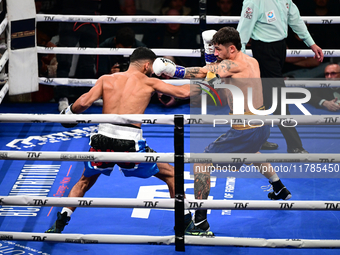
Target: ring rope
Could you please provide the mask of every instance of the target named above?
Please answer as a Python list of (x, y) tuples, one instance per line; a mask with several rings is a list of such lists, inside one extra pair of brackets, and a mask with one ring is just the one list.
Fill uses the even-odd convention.
[[(174, 163), (174, 153), (147, 153), (131, 152), (127, 153), (123, 152), (83, 152), (55, 151), (12, 151), (0, 150), (0, 159), (5, 160), (34, 160), (57, 161), (88, 161), (111, 162), (133, 162), (137, 163), (146, 162), (169, 163)], [(274, 153), (266, 154), (244, 153), (184, 153), (184, 163), (228, 163), (241, 162), (246, 164), (267, 162), (274, 163), (290, 162), (299, 163), (309, 162), (328, 163), (340, 163), (340, 154), (332, 153), (315, 153), (296, 155), (298, 154)], [(292, 174), (294, 170), (295, 169), (291, 169)], [(333, 171), (338, 172), (338, 170)]]
[[(98, 48), (76, 47), (45, 47), (37, 46), (37, 52), (45, 54), (69, 54), (92, 55), (131, 55), (134, 49), (135, 48)], [(201, 57), (201, 49), (154, 49), (153, 47), (152, 51), (158, 56), (164, 56), (191, 57)], [(289, 49), (286, 51), (287, 57), (314, 57), (315, 53), (310, 49), (300, 50), (295, 50)], [(340, 50), (332, 49), (327, 50), (323, 50), (324, 57), (340, 57)], [(252, 50), (246, 50), (246, 55), (252, 56)]]
[(9, 54), (7, 49), (3, 54), (0, 60), (0, 72), (1, 72), (5, 65), (7, 63), (9, 59)]
[[(135, 243), (141, 243), (166, 244), (175, 243), (175, 236), (156, 237), (148, 236), (139, 236), (101, 235), (92, 235), (66, 234), (56, 235), (52, 234), (40, 233), (0, 232), (1, 239), (13, 240), (46, 241), (76, 242), (83, 243), (131, 243), (131, 239)], [(260, 247), (300, 247), (340, 247), (340, 240), (304, 240), (300, 239), (296, 240), (288, 239), (260, 239), (256, 238), (252, 239), (247, 238), (221, 237), (213, 237), (213, 243), (211, 238), (207, 238), (187, 236), (186, 241), (187, 244), (196, 244), (203, 245), (201, 244), (212, 245), (225, 245), (249, 246)], [(154, 15), (149, 18), (135, 16), (133, 22), (136, 23), (154, 23)], [(325, 56), (338, 56), (338, 52), (330, 50), (331, 51), (325, 52)], [(32, 154), (30, 155), (36, 159), (34, 160), (40, 159), (41, 152), (35, 152), (39, 154)], [(7, 23), (2, 22), (0, 25), (0, 29), (4, 30), (7, 25)], [(336, 20), (336, 16), (334, 20), (330, 20), (334, 17), (326, 17), (333, 23), (340, 22)], [(198, 51), (197, 54), (200, 53), (200, 50), (191, 50), (191, 55), (192, 53), (196, 54), (197, 53), (192, 51)], [(68, 20), (69, 22), (80, 21), (86, 21), (84, 20)], [(26, 153), (25, 157), (26, 161), (29, 152), (23, 152)], [(301, 50), (300, 53), (293, 53), (294, 56), (301, 53), (304, 54)], [(165, 20), (160, 23), (169, 23), (169, 21)], [(331, 201), (329, 203), (334, 205), (337, 202)], [(221, 23), (221, 17), (216, 17), (220, 21), (217, 23)], [(156, 155), (155, 153), (151, 153), (150, 157)], [(107, 17), (111, 22), (106, 23), (112, 23), (113, 19), (109, 19), (109, 17)], [(315, 202), (320, 202), (325, 203), (325, 201), (312, 201)], [(177, 18), (175, 23), (180, 23)], [(67, 152), (67, 154), (72, 155), (72, 152)], [(198, 24), (198, 17), (197, 20), (194, 24)], [(87, 49), (84, 51), (91, 51), (91, 49)], [(77, 206), (80, 207), (79, 200)], [(117, 23), (119, 23), (118, 16), (117, 18)], [(310, 17), (313, 18), (322, 18), (320, 17)], [(51, 20), (41, 20), (44, 21), (53, 21)], [(7, 85), (8, 89), (8, 83), (6, 83), (4, 87)], [(126, 153), (124, 153), (124, 157), (126, 158)], [(173, 204), (174, 200), (171, 200), (172, 205)], [(182, 52), (179, 56), (183, 56)], [(35, 155), (39, 155), (37, 159)], [(84, 161), (83, 157), (80, 161)], [(69, 239), (65, 239), (65, 235)], [(143, 153), (143, 156), (148, 155)], [(93, 21), (93, 22), (100, 23), (100, 22)], [(76, 153), (78, 156), (79, 154), (77, 151)], [(48, 15), (41, 15), (44, 16), (50, 16)], [(68, 54), (74, 54), (72, 53), (65, 53)], [(338, 162), (336, 161), (329, 161), (332, 162)], [(175, 16), (170, 18), (176, 18)], [(310, 53), (309, 51), (304, 53)], [(315, 56), (312, 53), (311, 56)], [(62, 120), (57, 122), (63, 122)], [(66, 124), (69, 121), (65, 121)], [(199, 202), (203, 202), (200, 199)], [(271, 202), (270, 200), (265, 202)], [(300, 202), (306, 202), (305, 200)], [(225, 20), (225, 17), (222, 18)], [(140, 154), (137, 156), (141, 156)], [(117, 160), (113, 160), (117, 162)], [(209, 17), (208, 20), (209, 23)], [(90, 21), (86, 20), (88, 22)], [(1, 152), (0, 155), (1, 158)]]
[(49, 160), (58, 161), (88, 161), (111, 162), (135, 162), (137, 163), (144, 162), (174, 163), (174, 153), (148, 153), (128, 152), (130, 153), (122, 152), (81, 152), (59, 151), (58, 152), (52, 151), (0, 151), (0, 159), (7, 160), (42, 160), (51, 161)]
[[(86, 86), (90, 87), (94, 86), (97, 81), (97, 79), (85, 79), (65, 78), (55, 78), (39, 77), (39, 83), (42, 84), (54, 86), (58, 85), (62, 85), (66, 86), (71, 85), (76, 87), (79, 86)], [(179, 85), (190, 84), (190, 80), (188, 79), (166, 79), (161, 81), (163, 81), (163, 82), (174, 85)]]
[(8, 20), (7, 15), (3, 20), (0, 25), (0, 34), (2, 34), (5, 30), (8, 24)]
[[(148, 209), (152, 208), (163, 209), (174, 209), (175, 199), (142, 199), (120, 198), (74, 197), (52, 197), (30, 196), (0, 196), (0, 202), (1, 206), (39, 206), (48, 207), (52, 206), (63, 207), (85, 207), (108, 208), (144, 208)], [(280, 201), (246, 200), (207, 200), (185, 199), (185, 209), (202, 209), (225, 210), (323, 210), (340, 211), (340, 201), (301, 201), (297, 200), (291, 201)]]
[[(58, 234), (48, 233), (26, 232), (12, 232), (0, 231), (0, 237), (4, 240), (36, 241), (51, 242), (79, 243), (86, 244), (94, 243), (101, 244), (142, 244), (161, 245), (165, 244), (167, 245), (175, 243), (175, 235), (165, 236), (121, 235), (81, 234)], [(283, 248), (340, 248), (340, 240), (300, 239), (275, 239), (253, 238), (237, 237), (199, 236), (191, 236), (185, 235), (185, 244), (195, 245), (220, 246), (254, 247)]]
[[(59, 85), (67, 86), (69, 85), (77, 87), (78, 86), (86, 86), (91, 87), (95, 85), (97, 79), (85, 79), (63, 78), (55, 78), (39, 77), (39, 83), (42, 84), (54, 86)], [(326, 80), (284, 80), (286, 87), (300, 87), (317, 88), (340, 87), (339, 81), (333, 80)], [(174, 85), (179, 85), (190, 84), (193, 80), (185, 79), (164, 79), (163, 82)]]
[[(49, 114), (16, 114), (2, 113), (0, 116), (0, 122), (5, 123), (44, 123), (48, 122), (67, 123), (103, 123), (126, 124), (138, 123), (149, 124), (159, 124), (174, 125), (174, 117), (177, 115), (165, 114), (112, 114), (75, 114), (71, 115)], [(289, 115), (289, 118), (285, 115), (271, 115), (263, 116), (258, 114), (255, 118), (251, 115), (183, 115), (184, 119), (184, 124), (212, 124), (214, 126), (248, 125), (252, 126), (271, 125), (283, 125), (287, 127), (299, 125), (340, 125), (340, 115)]]
[(5, 96), (9, 89), (9, 85), (7, 81), (4, 86), (2, 88), (0, 92), (0, 104), (1, 104)]
[[(114, 24), (125, 23), (154, 23), (159, 24), (163, 23), (198, 24), (199, 22), (199, 15), (187, 16), (166, 16), (168, 15), (161, 16), (157, 15), (147, 16), (143, 15), (131, 16), (126, 16), (120, 15), (116, 16), (94, 15), (96, 16), (86, 15), (77, 15), (37, 14), (36, 19), (37, 22), (86, 22)], [(340, 16), (301, 16), (301, 19), (305, 22), (309, 24), (340, 24)], [(238, 16), (220, 16), (206, 15), (206, 24), (237, 24), (241, 18)]]

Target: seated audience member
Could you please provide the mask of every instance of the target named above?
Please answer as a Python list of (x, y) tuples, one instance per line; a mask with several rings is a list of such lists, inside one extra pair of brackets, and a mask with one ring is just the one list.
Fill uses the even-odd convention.
[[(114, 10), (114, 15), (118, 15), (127, 16), (144, 15), (148, 16), (149, 15), (153, 15), (150, 12), (136, 8), (136, 1), (134, 0), (118, 0), (120, 8), (117, 14), (117, 10)], [(101, 43), (105, 40), (113, 35), (117, 34), (118, 30), (126, 26), (127, 25), (122, 23), (120, 24), (102, 24), (102, 34), (100, 39), (100, 43)], [(135, 33), (137, 38), (137, 39), (141, 40), (142, 38), (137, 37), (137, 36), (141, 36), (149, 29), (150, 25), (151, 24), (145, 23), (129, 23), (128, 25), (132, 28)], [(112, 6), (112, 2), (117, 2), (111, 0), (111, 4)]]
[[(39, 76), (42, 77), (47, 77), (49, 78), (56, 77), (57, 68), (58, 64), (56, 56), (56, 54), (38, 54), (38, 58)], [(51, 42), (52, 35), (48, 33), (48, 31), (39, 28), (39, 26), (38, 25), (37, 32), (37, 46), (48, 47), (56, 47), (56, 45), (55, 44)]]
[[(337, 88), (314, 88), (310, 89), (311, 94), (311, 98), (309, 102), (309, 103), (318, 108), (324, 108), (330, 111), (339, 111), (340, 109), (340, 88), (335, 87)], [(326, 80), (340, 80), (340, 65), (335, 63), (331, 63), (326, 66), (326, 67), (324, 72)]]
[[(207, 15), (222, 16), (239, 16), (241, 12), (241, 7), (243, 6), (238, 3), (238, 1), (232, 0), (219, 0), (215, 1), (209, 2), (207, 4)], [(211, 29), (218, 30), (223, 27), (228, 26), (230, 26), (236, 28), (238, 24), (207, 24), (207, 29)]]
[[(119, 29), (116, 36), (109, 38), (100, 44), (100, 47), (105, 48), (135, 48), (146, 45), (135, 39), (135, 34), (133, 30), (129, 27), (124, 27)], [(129, 57), (121, 55), (100, 55), (99, 58), (98, 68), (98, 72), (97, 76), (99, 77), (103, 75), (127, 70), (129, 63)]]
[[(199, 46), (196, 40), (196, 37), (199, 33), (197, 25), (195, 28), (191, 26), (180, 24), (172, 23), (167, 24), (162, 24), (158, 26), (154, 29), (149, 29), (148, 33), (145, 33), (142, 41), (146, 46), (150, 48), (179, 49), (198, 49)], [(199, 64), (199, 58), (191, 57), (176, 57), (175, 59), (177, 64), (184, 66), (194, 66)], [(180, 15), (178, 11), (174, 9), (172, 9), (167, 12), (167, 15)]]
[[(335, 24), (329, 23), (331, 24), (309, 24), (308, 29), (314, 40), (322, 49), (338, 49), (340, 44), (340, 24)], [(340, 16), (339, 7), (339, 2), (338, 4), (338, 8), (332, 8), (336, 6), (333, 2), (336, 1), (326, 0), (314, 0), (314, 9), (313, 9), (304, 13), (300, 13), (304, 16)]]
[(141, 0), (137, 0), (135, 1), (136, 7), (137, 9), (149, 12), (155, 15), (160, 15), (161, 13), (161, 9), (163, 5), (165, 0), (147, 0), (149, 1)]
[(169, 10), (173, 9), (177, 10), (179, 14), (177, 15), (192, 15), (190, 7), (185, 6), (186, 0), (166, 0), (164, 6), (161, 10), (161, 13), (164, 15), (168, 15)]

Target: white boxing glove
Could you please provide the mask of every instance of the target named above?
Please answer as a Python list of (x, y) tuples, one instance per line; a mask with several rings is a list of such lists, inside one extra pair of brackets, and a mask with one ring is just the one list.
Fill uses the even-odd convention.
[(215, 30), (209, 30), (202, 32), (202, 36), (205, 52), (205, 60), (208, 65), (217, 61), (217, 59), (214, 55), (215, 48), (213, 44), (211, 42), (214, 35), (217, 31)]
[(180, 78), (184, 78), (185, 74), (185, 68), (181, 66), (176, 66), (176, 64), (170, 60), (166, 58), (164, 58), (160, 57), (156, 59), (153, 64), (153, 70), (156, 75), (159, 76), (162, 74), (164, 74), (171, 77)]

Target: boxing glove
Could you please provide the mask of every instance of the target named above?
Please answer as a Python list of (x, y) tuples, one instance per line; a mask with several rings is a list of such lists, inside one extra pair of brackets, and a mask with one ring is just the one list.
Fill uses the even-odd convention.
[(205, 58), (206, 64), (210, 64), (216, 62), (217, 60), (217, 59), (214, 55), (215, 48), (213, 44), (211, 42), (214, 35), (217, 31), (215, 30), (209, 30), (202, 32), (202, 38), (204, 46), (205, 52)]
[(153, 70), (156, 75), (159, 76), (162, 74), (164, 74), (171, 77), (180, 78), (184, 78), (185, 74), (185, 68), (181, 66), (176, 66), (176, 64), (170, 60), (165, 58), (160, 57), (156, 59), (153, 64)]
[[(67, 108), (66, 108), (61, 111), (60, 114), (73, 114), (72, 109), (72, 105), (74, 104), (69, 105)], [(77, 126), (78, 123), (61, 123), (62, 126), (66, 128), (72, 128), (76, 126)]]

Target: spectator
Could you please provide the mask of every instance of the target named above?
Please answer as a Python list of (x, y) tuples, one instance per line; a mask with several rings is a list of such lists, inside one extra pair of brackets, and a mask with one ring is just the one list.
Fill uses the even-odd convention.
[[(51, 42), (52, 37), (58, 34), (58, 23), (51, 24), (51, 22), (39, 22), (36, 26), (37, 46), (46, 47), (56, 47), (56, 45)], [(39, 76), (42, 77), (50, 77), (48, 78), (56, 77), (56, 73), (58, 62), (57, 64), (56, 54), (38, 54), (38, 62)], [(36, 12), (38, 14), (44, 14), (42, 7), (43, 5), (42, 0), (35, 0)]]
[[(168, 23), (170, 24), (162, 24), (153, 30), (150, 29), (144, 36), (142, 42), (150, 48), (183, 49), (197, 49), (199, 48), (198, 44), (196, 40), (196, 36), (200, 31), (196, 31), (191, 27), (181, 24)], [(176, 57), (175, 59), (177, 64), (184, 66), (193, 66), (197, 65), (198, 58), (187, 57)], [(178, 11), (174, 9), (170, 9), (166, 14), (169, 15), (180, 15)]]
[[(127, 15), (131, 16), (138, 15), (152, 15), (152, 13), (151, 12), (139, 9), (136, 8), (136, 4), (135, 0), (120, 0), (121, 15)], [(141, 23), (136, 23), (134, 24), (130, 24), (130, 27), (135, 31), (136, 37), (137, 39), (142, 40), (143, 36), (148, 29), (149, 31), (150, 25), (151, 24)], [(117, 29), (122, 28), (119, 25)]]
[(218, 0), (215, 2), (216, 1), (212, 2), (216, 4), (212, 5), (211, 4), (211, 8), (207, 7), (207, 11), (208, 15), (225, 16), (239, 16), (240, 11), (234, 3), (234, 0)]
[[(308, 24), (308, 28), (315, 41), (317, 41), (320, 46), (325, 49), (339, 49), (340, 41), (340, 28), (339, 24)], [(302, 15), (309, 16), (339, 16), (340, 14), (338, 8), (330, 8), (330, 0), (314, 0), (315, 6), (313, 10), (305, 13)]]
[[(38, 58), (39, 74), (40, 77), (50, 77), (48, 78), (56, 77), (56, 73), (58, 64), (56, 56), (56, 54), (38, 54)], [(52, 37), (47, 33), (46, 33), (39, 29), (37, 29), (37, 46), (48, 47), (55, 47), (57, 46), (50, 41)]]
[(165, 0), (147, 0), (149, 1), (141, 0), (136, 0), (136, 5), (137, 9), (149, 12), (152, 14), (160, 15), (162, 6), (163, 5)]
[[(337, 88), (316, 88), (310, 89), (311, 94), (311, 98), (309, 102), (311, 104), (317, 108), (325, 108), (330, 111), (339, 111), (340, 109), (340, 87), (335, 87)], [(326, 66), (325, 71), (326, 72), (324, 72), (326, 80), (340, 80), (340, 65), (336, 63), (331, 63)]]
[[(134, 48), (142, 46), (146, 46), (143, 43), (135, 39), (135, 34), (133, 30), (129, 27), (124, 27), (119, 29), (116, 36), (108, 38), (104, 42), (100, 44), (100, 47), (107, 48)], [(129, 63), (129, 58), (122, 55), (100, 55), (99, 57), (98, 72), (97, 76), (99, 77), (103, 75), (127, 70)]]
[[(80, 23), (62, 22), (59, 26), (59, 38), (58, 47), (75, 47), (79, 42), (79, 47), (85, 47), (96, 48), (98, 43), (99, 30), (98, 25), (91, 23)], [(100, 0), (61, 0), (62, 7), (61, 14), (86, 15), (95, 15), (99, 9), (100, 4)], [(58, 109), (60, 111), (66, 108), (69, 104), (69, 98), (72, 97), (77, 98), (79, 94), (83, 94), (90, 89), (87, 87), (56, 86), (54, 93), (55, 99), (59, 104)], [(96, 78), (96, 56), (92, 55), (80, 55), (79, 57), (76, 76), (78, 78)], [(69, 54), (58, 54), (57, 57), (58, 64), (57, 73), (57, 77), (69, 77), (70, 70), (73, 56)]]
[[(260, 1), (262, 0), (244, 0), (240, 21), (237, 28), (240, 33), (242, 46), (242, 50), (245, 50), (245, 46), (252, 37), (252, 52), (254, 57), (259, 63), (261, 74), (261, 78), (270, 78), (272, 79), (262, 79), (264, 103), (266, 109), (272, 108), (272, 87), (278, 87), (278, 106), (273, 114), (277, 115), (281, 115), (281, 108), (280, 91), (285, 85), (282, 74), (282, 70), (286, 57), (286, 46), (285, 39), (288, 33), (288, 24), (293, 30), (305, 43), (315, 53), (315, 57), (321, 62), (323, 61), (323, 53), (320, 47), (316, 45), (308, 31), (306, 26), (300, 16), (299, 11), (295, 4), (290, 0), (283, 2), (279, 2), (272, 0)], [(288, 153), (308, 153), (303, 147), (299, 135), (294, 127), (285, 128), (281, 125), (278, 126), (286, 141)], [(275, 149), (279, 146), (274, 143), (265, 142), (261, 149)], [(287, 106), (286, 115), (290, 114)]]
[[(209, 15), (222, 16), (238, 16), (241, 11), (238, 7), (234, 0), (216, 0), (218, 1), (214, 2), (213, 1), (214, 5), (207, 6), (207, 14)], [(218, 30), (227, 25), (235, 28), (238, 26), (235, 24), (215, 24), (213, 25), (207, 25), (207, 28), (210, 29)]]
[(168, 15), (169, 10), (173, 9), (177, 11), (178, 11), (179, 14), (177, 15), (192, 15), (190, 7), (185, 6), (186, 0), (167, 0), (165, 3), (165, 8), (164, 6), (161, 10), (161, 13), (164, 15)]

